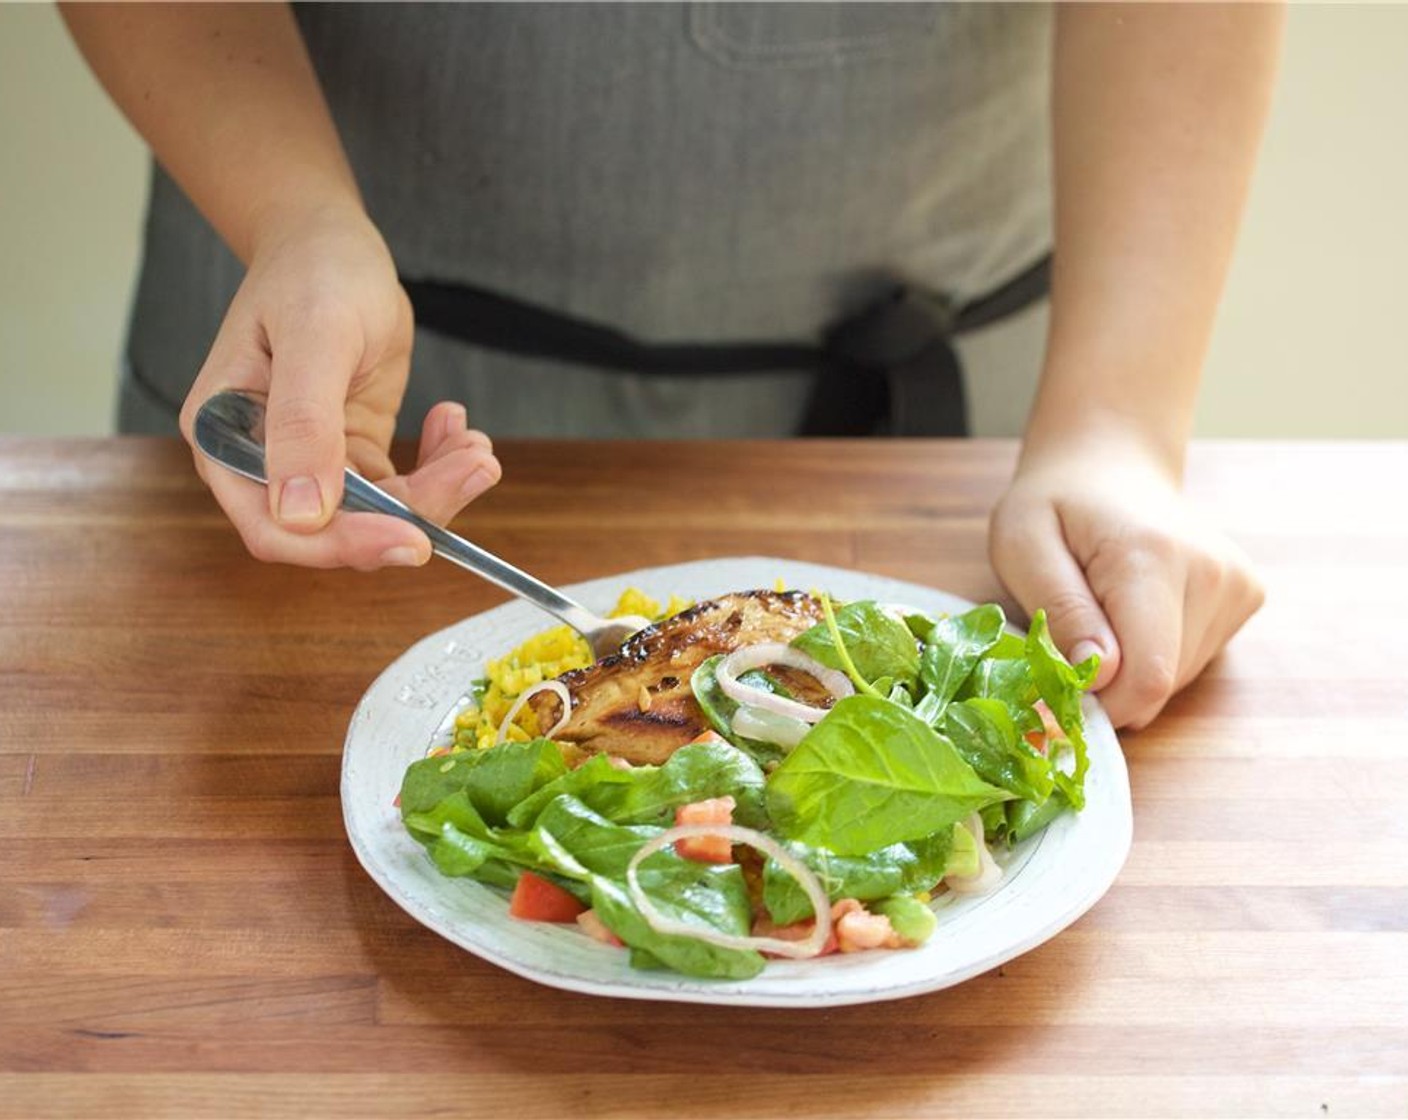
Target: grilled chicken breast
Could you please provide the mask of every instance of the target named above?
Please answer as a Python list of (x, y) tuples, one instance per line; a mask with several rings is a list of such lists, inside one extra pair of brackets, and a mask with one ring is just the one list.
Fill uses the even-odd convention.
[[(691, 691), (690, 678), (696, 668), (711, 656), (762, 642), (788, 642), (823, 619), (820, 603), (804, 593), (757, 590), (731, 594), (699, 604), (632, 636), (618, 653), (559, 677), (573, 698), (571, 717), (553, 738), (577, 746), (586, 754), (606, 753), (636, 764), (658, 764), (710, 726)], [(548, 725), (560, 715), (560, 701), (547, 692), (530, 699), (541, 722)]]

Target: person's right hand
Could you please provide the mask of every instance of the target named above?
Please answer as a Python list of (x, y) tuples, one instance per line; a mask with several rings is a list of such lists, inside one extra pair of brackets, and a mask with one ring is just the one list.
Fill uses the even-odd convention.
[(428, 538), (411, 524), (386, 515), (340, 511), (343, 469), (349, 465), (432, 521), (444, 523), (499, 480), (501, 472), (487, 435), (469, 428), (462, 404), (439, 402), (425, 417), (416, 469), (397, 475), (387, 453), (409, 373), (413, 333), (413, 313), (383, 239), (361, 212), (323, 210), (267, 235), (251, 256), (250, 267), (182, 409), (181, 430), (190, 443), (195, 411), (210, 396), (223, 389), (253, 390), (268, 395), (266, 424), (267, 490), (195, 454), (195, 465), (256, 559), (317, 567), (351, 567), (363, 570), (425, 563), (431, 554)]

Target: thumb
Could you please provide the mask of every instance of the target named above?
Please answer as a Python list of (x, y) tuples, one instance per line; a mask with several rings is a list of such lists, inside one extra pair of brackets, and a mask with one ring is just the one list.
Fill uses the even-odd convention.
[(271, 517), (289, 530), (314, 532), (326, 525), (341, 502), (346, 458), (345, 411), (348, 389), (358, 358), (353, 331), (304, 328), (272, 341), (272, 365), (265, 429)]
[(1000, 510), (994, 518), (990, 540), (991, 560), (1000, 579), (1029, 615), (1044, 608), (1053, 641), (1073, 665), (1097, 654), (1102, 660), (1094, 688), (1100, 688), (1117, 674), (1121, 657), (1120, 648), (1112, 628), (1075, 557), (1070, 553), (1057, 514), (1049, 508), (1034, 510), (1029, 507), (1013, 515)]

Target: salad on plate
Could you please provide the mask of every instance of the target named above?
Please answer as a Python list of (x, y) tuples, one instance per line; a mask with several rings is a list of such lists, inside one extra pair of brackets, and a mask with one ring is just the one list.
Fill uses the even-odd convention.
[(510, 914), (526, 921), (576, 923), (583, 935), (619, 947), (636, 969), (668, 969), (694, 978), (747, 980), (767, 968), (767, 960), (916, 947), (934, 932), (944, 896), (998, 890), (1006, 850), (1083, 806), (1088, 759), (1080, 701), (1098, 671), (1095, 659), (1073, 666), (1055, 649), (1040, 611), (1024, 637), (1012, 632), (995, 603), (944, 616), (866, 598), (838, 604), (825, 592), (753, 590), (670, 610), (608, 657), (591, 664), (562, 634), (540, 635), (492, 666), (453, 739), (406, 769), (398, 800), (402, 823), (444, 876), (469, 878), (504, 892)]

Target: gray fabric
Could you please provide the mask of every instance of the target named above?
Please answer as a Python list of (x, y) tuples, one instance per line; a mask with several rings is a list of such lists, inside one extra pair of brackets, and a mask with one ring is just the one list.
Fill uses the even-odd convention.
[[(966, 299), (995, 287), (1039, 257), (1051, 244), (1047, 115), (1049, 11), (1043, 4), (601, 4), (299, 5), (299, 21), (371, 211), (405, 276), (483, 286), (625, 330), (648, 341), (802, 340), (876, 295), (891, 278), (913, 279)], [(402, 428), (414, 432), (427, 405), (444, 397), (466, 400), (475, 423), (498, 435), (700, 436), (788, 434), (800, 420), (807, 382), (793, 373), (726, 381), (639, 379), (482, 352), (421, 332)], [(139, 386), (125, 386), (121, 422), (125, 431), (160, 426), (147, 397), (182, 400), (240, 280), (241, 268), (177, 189), (156, 170), (128, 353)]]

